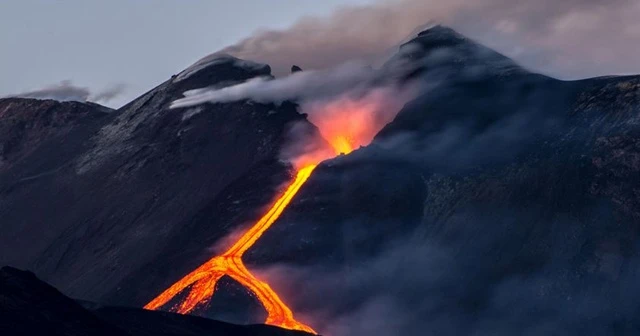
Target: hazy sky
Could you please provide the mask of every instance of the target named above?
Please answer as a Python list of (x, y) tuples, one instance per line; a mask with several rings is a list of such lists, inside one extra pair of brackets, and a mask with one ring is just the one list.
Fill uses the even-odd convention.
[(528, 68), (566, 80), (599, 75), (640, 73), (640, 0), (329, 0), (37, 0), (0, 0), (0, 97), (15, 94), (37, 97), (45, 93), (64, 92), (65, 99), (90, 99), (114, 107), (120, 106), (179, 72), (200, 58), (225, 47), (236, 56), (268, 63), (279, 73), (294, 63), (309, 68), (329, 67), (351, 59), (371, 59), (389, 52), (416, 27), (431, 21), (443, 23), (513, 58)]
[(106, 1), (80, 0), (53, 1), (49, 0), (1, 0), (0, 5), (0, 75), (0, 96), (32, 90), (58, 83), (63, 80), (71, 80), (74, 85), (85, 86), (96, 91), (107, 89), (123, 82), (126, 86), (125, 93), (107, 105), (118, 106), (170, 77), (202, 57), (237, 41), (260, 28), (285, 28), (304, 15), (326, 15), (339, 5), (370, 3), (366, 0), (187, 0), (110, 0)]

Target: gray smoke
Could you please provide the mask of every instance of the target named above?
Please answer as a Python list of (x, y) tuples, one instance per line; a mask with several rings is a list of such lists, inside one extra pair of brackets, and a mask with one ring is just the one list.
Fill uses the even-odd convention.
[(199, 89), (185, 92), (185, 97), (174, 102), (171, 108), (178, 108), (201, 104), (206, 102), (215, 103), (222, 103), (247, 99), (259, 102), (281, 102), (285, 100), (298, 99), (303, 100), (337, 95), (345, 91), (369, 82), (374, 76), (373, 72), (362, 64), (351, 63), (327, 70), (298, 72), (283, 78), (273, 80), (267, 77), (255, 78), (243, 83), (219, 89)]
[(41, 89), (20, 93), (12, 96), (25, 98), (44, 99), (51, 99), (61, 101), (78, 101), (82, 102), (89, 101), (106, 103), (125, 92), (125, 84), (117, 84), (100, 91), (93, 93), (89, 88), (75, 85), (69, 80), (63, 80), (60, 83), (48, 86)]
[(89, 89), (90, 88), (77, 86), (73, 85), (71, 81), (65, 80), (57, 84), (52, 85), (36, 90), (20, 93), (15, 95), (16, 97), (42, 99), (50, 99), (62, 101), (86, 101), (89, 97), (91, 93)]
[(100, 102), (105, 103), (110, 101), (124, 93), (126, 89), (126, 84), (119, 83), (105, 89), (97, 92), (89, 97), (89, 101)]
[(293, 63), (308, 69), (318, 69), (331, 67), (349, 60), (360, 60), (371, 62), (383, 59), (419, 27), (429, 22), (436, 22), (451, 26), (462, 33), (502, 52), (529, 67), (561, 77), (581, 77), (595, 75), (640, 72), (637, 60), (640, 56), (640, 25), (637, 18), (640, 14), (640, 2), (632, 0), (569, 0), (565, 1), (545, 0), (536, 1), (518, 0), (481, 0), (475, 1), (453, 0), (397, 0), (393, 1), (382, 1), (375, 5), (367, 6), (345, 7), (326, 17), (305, 17), (286, 30), (259, 31), (252, 36), (222, 50), (239, 58), (254, 60), (270, 64), (276, 74), (285, 74)]
[[(306, 104), (327, 100), (340, 96), (349, 95), (354, 96), (365, 95), (375, 89), (382, 88), (402, 90), (407, 96), (411, 95), (410, 83), (404, 83), (405, 88), (395, 88), (401, 79), (416, 68), (417, 64), (413, 64), (402, 56), (411, 52), (413, 48), (405, 48), (395, 52), (395, 56), (382, 67), (375, 69), (365, 63), (358, 61), (348, 61), (326, 69), (317, 70), (301, 71), (280, 78), (266, 77), (257, 77), (242, 83), (224, 87), (209, 87), (191, 90), (184, 92), (184, 97), (175, 101), (171, 104), (171, 108), (182, 108), (207, 103), (223, 103), (244, 100), (250, 100), (261, 103), (271, 102), (280, 103), (286, 100), (293, 100)], [(245, 62), (235, 58), (235, 67), (246, 67)], [(215, 54), (205, 57), (209, 62), (216, 62)], [(226, 59), (230, 56), (220, 53), (219, 59)], [(402, 101), (409, 98), (403, 96)], [(404, 95), (397, 91), (397, 95)]]

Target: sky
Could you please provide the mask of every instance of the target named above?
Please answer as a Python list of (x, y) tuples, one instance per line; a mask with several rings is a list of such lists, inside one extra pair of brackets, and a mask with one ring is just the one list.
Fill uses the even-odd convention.
[(0, 96), (25, 92), (56, 84), (69, 79), (73, 85), (86, 87), (94, 91), (108, 90), (119, 85), (124, 85), (124, 93), (105, 104), (115, 107), (120, 106), (179, 72), (202, 57), (233, 43), (261, 28), (284, 28), (305, 15), (326, 15), (338, 6), (368, 3), (368, 0), (261, 0), (257, 1), (241, 0), (152, 0), (111, 0), (107, 1), (77, 0), (54, 1), (46, 0), (1, 0), (0, 5), (0, 73), (4, 79), (0, 83)]
[(507, 55), (530, 69), (564, 79), (574, 79), (603, 75), (640, 73), (640, 1), (636, 0), (364, 0), (188, 0), (119, 0), (101, 1), (79, 0), (52, 1), (46, 0), (2, 0), (0, 4), (0, 61), (0, 97), (16, 94), (32, 98), (64, 91), (64, 99), (88, 99), (113, 107), (119, 107), (162, 82), (206, 55), (221, 50), (243, 58), (270, 64), (278, 76), (294, 63), (307, 68), (328, 68), (353, 59), (372, 61), (387, 56), (419, 26), (432, 22), (442, 23)]

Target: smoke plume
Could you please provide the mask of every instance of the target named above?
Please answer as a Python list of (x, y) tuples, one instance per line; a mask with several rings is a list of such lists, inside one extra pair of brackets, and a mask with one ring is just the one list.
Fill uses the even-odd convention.
[(419, 27), (429, 22), (443, 23), (513, 58), (529, 67), (561, 77), (582, 77), (594, 75), (640, 72), (637, 61), (640, 56), (640, 50), (636, 47), (640, 42), (640, 25), (637, 18), (640, 13), (640, 3), (632, 0), (569, 0), (565, 1), (489, 0), (468, 1), (460, 0), (395, 0), (378, 2), (376, 5), (345, 7), (326, 17), (305, 17), (286, 30), (272, 30), (258, 31), (252, 36), (222, 50), (239, 58), (254, 60), (270, 64), (276, 74), (283, 74), (295, 63), (306, 69), (320, 69), (335, 66), (349, 60), (360, 60), (371, 62), (382, 59), (400, 43)]
[(301, 71), (282, 78), (258, 77), (239, 84), (221, 88), (203, 88), (185, 92), (184, 97), (173, 102), (171, 108), (184, 108), (205, 103), (222, 103), (245, 100), (249, 100), (260, 103), (281, 103), (285, 101), (296, 101), (300, 106), (300, 110), (308, 115), (309, 121), (318, 128), (320, 137), (315, 137), (313, 130), (292, 126), (289, 136), (291, 139), (281, 153), (282, 159), (291, 162), (298, 168), (317, 163), (344, 153), (348, 153), (361, 146), (369, 144), (377, 132), (394, 117), (401, 108), (413, 95), (413, 86), (407, 83), (400, 85), (397, 79), (412, 69), (412, 65), (399, 59), (378, 70), (356, 62), (349, 62), (333, 68), (322, 70)]
[(184, 93), (185, 97), (174, 102), (170, 107), (175, 108), (187, 107), (204, 103), (222, 103), (249, 99), (260, 103), (271, 102), (279, 103), (286, 100), (315, 101), (337, 96), (347, 91), (354, 92), (362, 92), (367, 91), (375, 80), (383, 78), (380, 72), (374, 71), (363, 63), (353, 62), (348, 62), (338, 66), (324, 70), (297, 72), (289, 76), (273, 80), (267, 77), (258, 77), (243, 83), (218, 89), (211, 89), (207, 88), (188, 91)]
[(100, 91), (93, 93), (88, 87), (76, 86), (69, 80), (64, 80), (57, 84), (52, 85), (36, 90), (20, 93), (12, 96), (25, 98), (46, 99), (51, 99), (61, 101), (78, 101), (82, 102), (87, 101), (100, 102), (105, 103), (115, 98), (123, 93), (125, 89), (125, 84), (117, 84)]
[(108, 102), (119, 96), (125, 92), (126, 86), (125, 84), (121, 83), (114, 85), (96, 93), (90, 96), (89, 99), (90, 101), (99, 102)]

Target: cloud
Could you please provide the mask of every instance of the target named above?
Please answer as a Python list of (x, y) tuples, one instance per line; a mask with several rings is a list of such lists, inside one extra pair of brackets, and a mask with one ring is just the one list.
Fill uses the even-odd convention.
[(16, 95), (14, 96), (26, 98), (49, 99), (64, 101), (87, 101), (91, 93), (87, 87), (81, 87), (73, 85), (71, 81), (66, 80), (59, 83), (36, 90), (25, 92)]
[(640, 72), (637, 60), (640, 56), (640, 50), (636, 47), (640, 42), (640, 25), (636, 22), (640, 12), (640, 3), (633, 0), (568, 0), (564, 1), (546, 0), (535, 1), (521, 0), (481, 0), (475, 1), (453, 0), (396, 0), (379, 2), (375, 5), (344, 7), (325, 17), (304, 17), (286, 30), (263, 30), (221, 51), (238, 57), (270, 64), (276, 74), (285, 74), (293, 63), (308, 69), (322, 69), (338, 65), (350, 60), (373, 62), (384, 58), (419, 27), (430, 22), (443, 23), (504, 53), (529, 67), (561, 77), (578, 77), (616, 73), (629, 73)]
[(124, 93), (126, 89), (126, 84), (119, 83), (105, 89), (97, 92), (89, 97), (89, 101), (99, 102), (103, 102), (105, 103), (110, 101)]
[(61, 101), (86, 101), (101, 102), (105, 103), (115, 98), (124, 92), (126, 87), (124, 84), (117, 84), (100, 91), (93, 93), (88, 87), (76, 86), (69, 80), (64, 80), (57, 84), (52, 85), (36, 90), (20, 93), (12, 96), (25, 98), (46, 99), (51, 99)]

